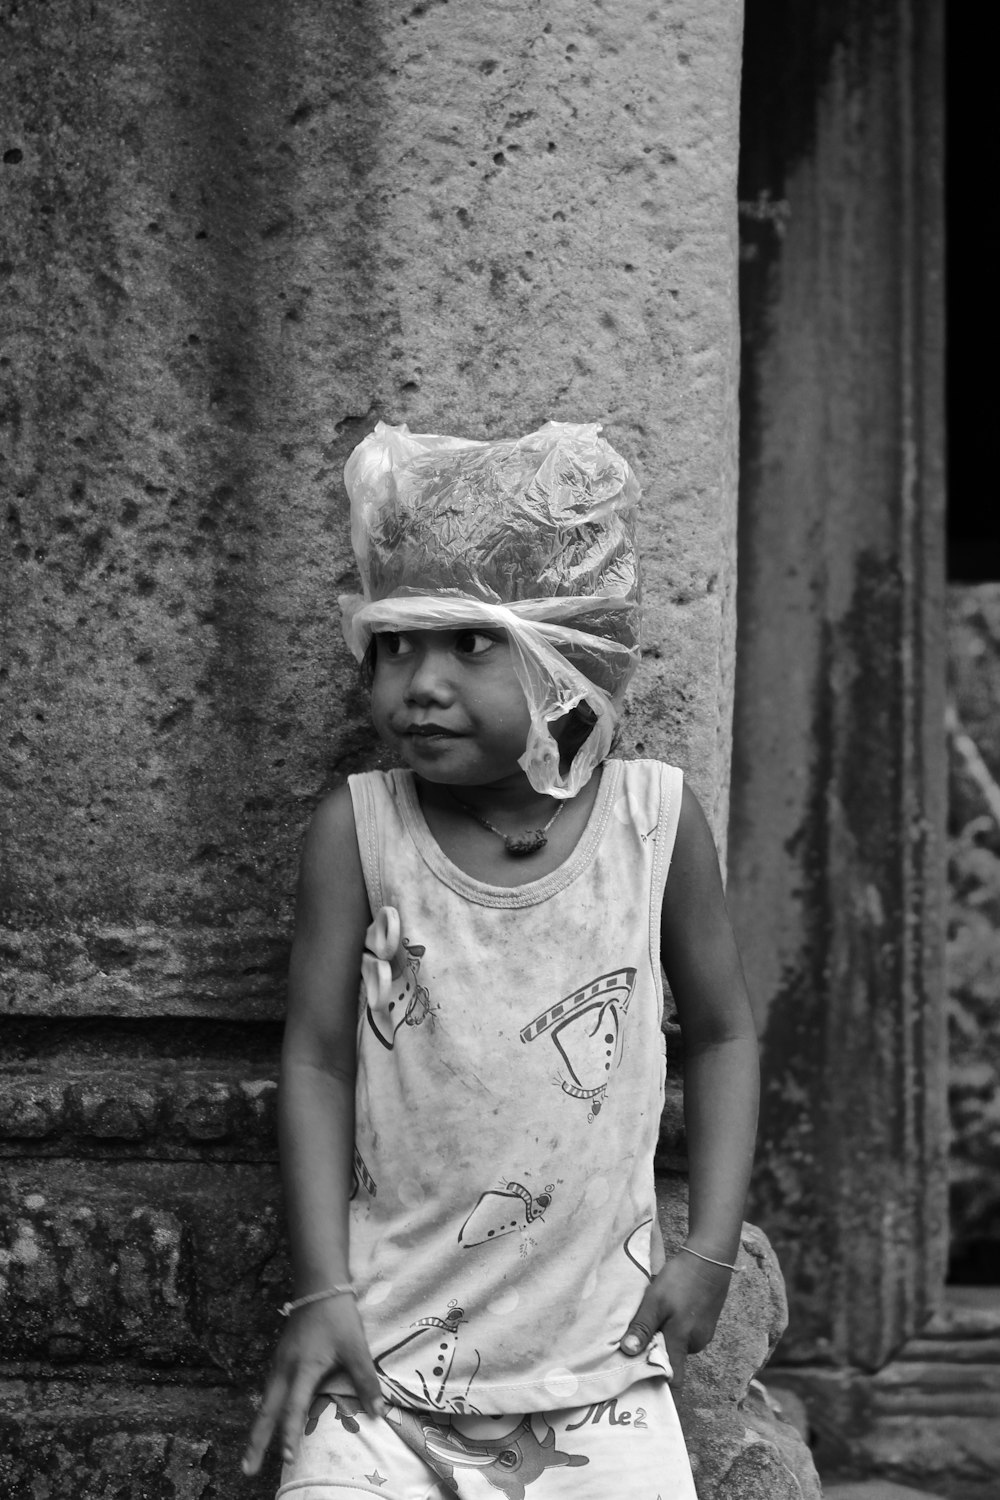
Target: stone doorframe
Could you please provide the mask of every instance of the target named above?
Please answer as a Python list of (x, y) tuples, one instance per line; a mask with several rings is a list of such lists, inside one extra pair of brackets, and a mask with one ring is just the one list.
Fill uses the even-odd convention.
[[(247, 1486), (237, 1461), (290, 1284), (274, 1155), (274, 1076), (296, 859), (302, 830), (323, 791), (380, 762), (363, 689), (339, 633), (336, 595), (357, 585), (340, 477), (348, 452), (378, 418), (485, 437), (527, 431), (546, 419), (599, 419), (643, 478), (646, 643), (625, 729), (626, 749), (685, 765), (720, 836), (725, 830), (732, 690), (737, 446), (736, 182), (741, 0), (430, 3), (419, 0), (210, 0), (149, 4), (7, 6), (0, 112), (5, 351), (0, 363), (4, 511), (0, 524), (5, 762), (0, 770), (0, 1003), (7, 1042), (0, 1078), (0, 1493), (17, 1499), (46, 1474), (61, 1494), (230, 1499), (274, 1493), (274, 1471)], [(766, 1241), (748, 1227), (748, 1266), (711, 1350), (690, 1365), (688, 1434), (703, 1500), (787, 1500), (816, 1493), (810, 1469), (750, 1383), (783, 1323), (783, 1290)], [(683, 1233), (683, 1139), (668, 1118), (661, 1164), (667, 1242)]]
[[(943, 956), (944, 817), (943, 5), (940, 0), (882, 0), (865, 8), (834, 0), (804, 9), (775, 0), (749, 0), (746, 20), (741, 151), (743, 354), (739, 620), (729, 891), (761, 1022), (765, 1087), (753, 1215), (776, 1243), (788, 1286), (791, 1325), (778, 1353), (783, 1377), (811, 1392), (806, 1370), (842, 1376), (880, 1371), (941, 1304), (947, 1255), (946, 1044)], [(857, 1438), (868, 1417), (856, 1402), (813, 1414), (821, 1445)]]

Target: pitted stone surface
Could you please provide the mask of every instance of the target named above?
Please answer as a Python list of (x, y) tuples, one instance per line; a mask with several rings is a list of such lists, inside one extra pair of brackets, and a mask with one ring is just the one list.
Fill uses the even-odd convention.
[(165, 1062), (160, 1069), (88, 1068), (79, 1077), (68, 1071), (56, 1077), (13, 1069), (0, 1071), (0, 1155), (63, 1155), (70, 1149), (88, 1156), (104, 1153), (190, 1157), (208, 1145), (225, 1148), (225, 1155), (268, 1160), (275, 1156), (276, 1077), (217, 1076), (196, 1066), (180, 1067)]
[(152, 1018), (158, 1016), (185, 1016), (212, 1020), (275, 1021), (283, 1016), (283, 991), (288, 949), (288, 935), (249, 916), (219, 928), (145, 923), (133, 926), (84, 921), (18, 929), (0, 927), (0, 1012), (15, 1016)]
[(855, 1368), (784, 1366), (774, 1379), (798, 1392), (808, 1411), (814, 1450), (823, 1472), (840, 1476), (867, 1476), (885, 1483), (945, 1495), (950, 1500), (994, 1500), (1000, 1464), (1000, 1298), (991, 1287), (948, 1287), (940, 1308), (915, 1338), (907, 1342), (887, 1365), (874, 1374)]
[(124, 1361), (175, 1369), (211, 1367), (234, 1378), (262, 1367), (278, 1325), (275, 1306), (287, 1293), (289, 1272), (284, 1252), (276, 1174), (269, 1168), (84, 1163), (69, 1169), (62, 1162), (45, 1171), (8, 1169), (8, 1192), (0, 1214), (0, 1359), (63, 1365), (89, 1365)]
[[(298, 845), (317, 798), (351, 772), (380, 764), (363, 689), (340, 637), (335, 597), (356, 587), (340, 473), (349, 451), (378, 418), (486, 437), (526, 430), (546, 419), (599, 420), (641, 475), (648, 622), (645, 659), (625, 725), (625, 748), (684, 763), (720, 835), (725, 825), (732, 659), (736, 429), (735, 193), (740, 17), (736, 0), (672, 0), (666, 7), (518, 0), (473, 5), (309, 0), (140, 0), (11, 7), (0, 66), (0, 169), (4, 191), (0, 277), (2, 696), (0, 1012), (25, 1038), (0, 1077), (0, 1143), (21, 1196), (9, 1227), (2, 1322), (10, 1354), (42, 1372), (118, 1370), (126, 1390), (48, 1407), (42, 1380), (7, 1392), (13, 1442), (0, 1448), (0, 1489), (33, 1500), (36, 1479), (62, 1494), (212, 1500), (249, 1492), (236, 1473), (232, 1410), (143, 1387), (153, 1367), (173, 1381), (263, 1369), (286, 1279), (272, 1167), (272, 1073), (260, 1065), (280, 1021)], [(672, 1091), (660, 1161), (681, 1166), (684, 1128)]]
[(71, 1497), (75, 1500), (165, 1500), (271, 1500), (278, 1483), (277, 1464), (270, 1461), (256, 1481), (247, 1481), (239, 1471), (239, 1459), (254, 1411), (246, 1394), (204, 1383), (185, 1390), (165, 1384), (147, 1385), (134, 1379), (118, 1383), (93, 1381), (0, 1382), (0, 1491), (6, 1500), (34, 1500), (43, 1495)]
[(3, 559), (9, 610), (5, 697), (8, 882), (2, 900), (18, 928), (65, 918), (200, 924), (254, 912), (266, 924), (286, 921), (300, 830), (322, 788), (378, 758), (362, 692), (338, 633), (335, 598), (354, 578), (339, 471), (351, 447), (377, 417), (486, 436), (526, 429), (546, 417), (602, 419), (642, 476), (648, 612), (647, 659), (627, 722), (631, 743), (687, 763), (720, 828), (727, 762), (735, 445), (735, 174), (740, 12), (735, 4), (618, 7), (515, 4), (451, 7), (285, 5), (105, 6), (78, 27), (74, 0), (11, 15), (3, 122), (5, 200), (8, 390)]

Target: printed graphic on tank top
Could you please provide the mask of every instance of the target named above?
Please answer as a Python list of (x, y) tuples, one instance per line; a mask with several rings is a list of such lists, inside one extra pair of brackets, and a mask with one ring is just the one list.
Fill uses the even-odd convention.
[(523, 1413), (610, 1399), (654, 1370), (669, 1370), (659, 1337), (645, 1359), (627, 1360), (616, 1347), (662, 1254), (656, 1239), (653, 1167), (665, 1078), (659, 938), (660, 911), (681, 801), (681, 772), (654, 761), (606, 762), (595, 803), (577, 847), (559, 869), (518, 887), (497, 887), (472, 879), (448, 860), (426, 826), (411, 772), (370, 773), (349, 779), (371, 912), (359, 1008), (355, 1175), (351, 1209), (351, 1259), (361, 1312), (385, 1395), (399, 1405), (444, 1415)]

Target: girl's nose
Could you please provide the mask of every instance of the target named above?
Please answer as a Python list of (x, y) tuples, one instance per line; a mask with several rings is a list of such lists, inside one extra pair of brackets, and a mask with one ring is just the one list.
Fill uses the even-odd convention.
[(452, 699), (453, 691), (447, 671), (447, 654), (431, 648), (418, 651), (405, 693), (406, 701), (419, 704), (430, 702), (446, 703)]

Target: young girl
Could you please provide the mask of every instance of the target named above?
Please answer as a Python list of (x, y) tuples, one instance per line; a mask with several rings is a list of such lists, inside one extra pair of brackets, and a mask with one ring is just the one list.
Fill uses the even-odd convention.
[[(638, 658), (639, 588), (633, 524), (639, 492), (629, 466), (591, 427), (552, 423), (518, 441), (480, 444), (377, 426), (344, 470), (365, 597), (343, 601), (348, 640), (370, 668), (374, 725), (402, 769), (353, 777), (319, 806), (304, 844), (281, 1077), (281, 1147), (296, 1292), (243, 1465), (254, 1474), (277, 1427), (285, 1459), (280, 1496), (317, 1500), (346, 1495), (602, 1500), (693, 1500), (695, 1492), (669, 1386), (681, 1382), (686, 1355), (710, 1341), (734, 1271), (755, 1126), (757, 1063), (755, 1036), (710, 830), (679, 771), (656, 762), (607, 759), (625, 687)], [(668, 1261), (657, 1228), (653, 1167), (664, 1087), (662, 961), (683, 1028), (690, 1195), (688, 1240)]]

